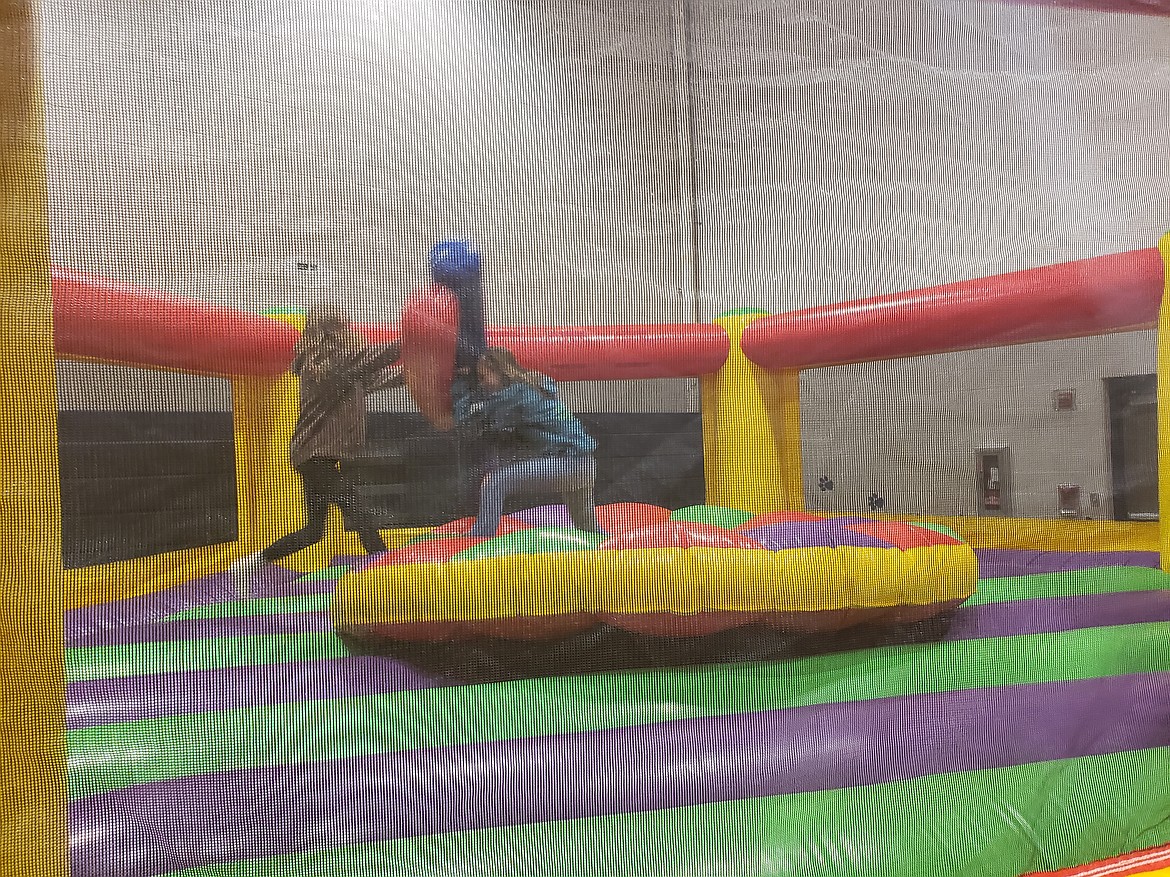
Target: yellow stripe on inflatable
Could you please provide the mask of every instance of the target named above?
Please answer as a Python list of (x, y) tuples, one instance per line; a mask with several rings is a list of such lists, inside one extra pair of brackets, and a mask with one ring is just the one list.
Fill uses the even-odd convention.
[(582, 612), (621, 614), (656, 613), (692, 614), (715, 611), (814, 611), (930, 604), (967, 598), (975, 591), (978, 561), (968, 545), (936, 545), (902, 550), (882, 548), (815, 548), (772, 551), (698, 547), (589, 551), (506, 556), (470, 560), (381, 566), (344, 575), (334, 593), (333, 616), (338, 628), (364, 624), (436, 621), (469, 621), (557, 615)]
[[(1157, 409), (1159, 413), (1158, 446), (1159, 507), (1162, 522), (1170, 521), (1170, 429), (1165, 429), (1164, 420), (1170, 405), (1170, 232), (1159, 240), (1159, 249), (1166, 267), (1165, 276), (1165, 291), (1160, 308), (1156, 348), (1157, 352), (1156, 367)], [(1162, 571), (1170, 572), (1170, 526), (1159, 528), (1159, 546)]]

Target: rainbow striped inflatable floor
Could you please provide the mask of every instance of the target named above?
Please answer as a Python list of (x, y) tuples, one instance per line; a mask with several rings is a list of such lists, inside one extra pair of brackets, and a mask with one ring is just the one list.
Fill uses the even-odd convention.
[(884, 647), (774, 662), (644, 670), (460, 685), (388, 658), (349, 655), (328, 624), (329, 591), (342, 566), (307, 576), (273, 575), (250, 600), (237, 599), (225, 575), (196, 580), (157, 595), (70, 613), (66, 621), (70, 844), (74, 877), (262, 877), (445, 875), (584, 877), (655, 875), (801, 875), (805, 877), (1003, 877), (1064, 868), (1170, 842), (1170, 583), (1146, 555), (1046, 555), (1034, 552), (980, 552), (984, 579), (941, 643)]

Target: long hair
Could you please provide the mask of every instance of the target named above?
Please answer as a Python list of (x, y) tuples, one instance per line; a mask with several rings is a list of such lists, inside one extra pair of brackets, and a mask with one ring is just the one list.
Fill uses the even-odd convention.
[(532, 387), (547, 398), (555, 398), (556, 392), (546, 387), (546, 382), (551, 379), (539, 372), (524, 369), (518, 362), (510, 350), (502, 347), (488, 347), (481, 356), (479, 361), (502, 378), (505, 384), (524, 383)]
[(345, 315), (334, 309), (324, 306), (316, 306), (307, 314), (305, 328), (294, 349), (294, 371), (312, 377), (320, 376), (336, 362), (360, 352), (368, 346), (368, 341), (352, 327)]

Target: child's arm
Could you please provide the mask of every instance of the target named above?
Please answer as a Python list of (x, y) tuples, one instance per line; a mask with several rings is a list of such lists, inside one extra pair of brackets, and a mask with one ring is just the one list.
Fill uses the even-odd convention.
[(302, 337), (297, 342), (294, 348), (294, 357), (289, 370), (298, 377), (304, 374), (304, 369), (310, 355), (310, 349)]
[(357, 371), (354, 377), (368, 383), (380, 377), (380, 373), (390, 370), (401, 357), (401, 345), (397, 343), (370, 346), (356, 356), (352, 367)]
[(464, 378), (456, 378), (451, 387), (453, 417), (456, 423), (461, 426), (470, 426), (479, 421), (483, 420), (483, 412), (485, 408), (485, 399), (473, 389), (470, 381)]
[(464, 378), (457, 378), (452, 385), (453, 416), (456, 423), (466, 431), (483, 436), (505, 437), (522, 423), (522, 395), (514, 385), (486, 396)]
[(404, 386), (406, 381), (404, 370), (401, 366), (390, 366), (375, 375), (367, 385), (367, 392), (382, 391)]
[[(401, 353), (400, 344), (389, 344), (370, 346), (348, 355), (345, 359), (338, 361), (325, 377), (324, 382), (335, 386), (343, 390), (359, 380), (368, 387), (381, 382), (381, 373), (385, 371), (402, 371), (394, 366)], [(378, 390), (393, 386), (394, 376), (388, 376), (387, 380), (392, 381), (385, 386), (378, 386)]]

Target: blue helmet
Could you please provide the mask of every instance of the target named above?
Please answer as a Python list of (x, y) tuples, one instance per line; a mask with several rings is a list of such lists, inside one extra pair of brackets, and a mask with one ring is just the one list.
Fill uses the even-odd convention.
[(477, 279), (480, 269), (480, 255), (469, 242), (455, 240), (441, 242), (432, 248), (429, 259), (432, 278), (436, 283), (446, 286), (454, 286), (472, 282)]

